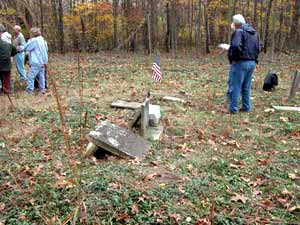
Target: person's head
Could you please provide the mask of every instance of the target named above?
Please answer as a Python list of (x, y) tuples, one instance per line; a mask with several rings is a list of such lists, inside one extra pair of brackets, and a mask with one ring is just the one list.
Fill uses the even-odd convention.
[(41, 35), (41, 33), (40, 28), (34, 27), (30, 29), (30, 33), (31, 37), (37, 37)]
[(15, 25), (14, 27), (14, 31), (17, 36), (21, 31), (21, 27), (19, 25)]
[(244, 18), (241, 14), (236, 14), (238, 15), (234, 15), (233, 18), (233, 23), (231, 25), (232, 29), (237, 29), (241, 27), (242, 25), (246, 24), (246, 22)]
[(4, 25), (2, 24), (0, 24), (0, 37), (2, 33), (6, 32), (6, 29)]

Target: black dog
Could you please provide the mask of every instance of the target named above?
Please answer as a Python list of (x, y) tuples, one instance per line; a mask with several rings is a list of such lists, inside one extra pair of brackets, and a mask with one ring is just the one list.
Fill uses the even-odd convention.
[(269, 72), (265, 78), (263, 86), (263, 90), (266, 91), (273, 91), (278, 84), (278, 78), (277, 74), (273, 72)]

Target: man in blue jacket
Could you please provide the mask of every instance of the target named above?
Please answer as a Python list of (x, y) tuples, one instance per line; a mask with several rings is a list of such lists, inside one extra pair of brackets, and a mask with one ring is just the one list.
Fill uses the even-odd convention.
[(259, 51), (259, 45), (258, 36), (256, 30), (250, 25), (246, 23), (244, 17), (239, 14), (234, 16), (233, 17), (233, 22), (232, 27), (234, 30), (233, 34), (232, 34), (230, 47), (228, 51), (228, 55), (229, 61), (231, 65), (229, 74), (227, 95), (229, 102), (229, 109), (230, 113), (234, 114), (239, 111), (238, 106), (238, 101), (241, 94), (242, 98), (242, 106), (241, 111), (246, 112), (251, 112), (251, 102), (250, 97), (252, 76), (257, 62)]

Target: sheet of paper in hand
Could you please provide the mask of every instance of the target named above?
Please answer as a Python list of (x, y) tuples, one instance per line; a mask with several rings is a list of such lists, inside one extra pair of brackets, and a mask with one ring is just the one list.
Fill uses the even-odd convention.
[(220, 48), (228, 51), (230, 47), (230, 45), (229, 44), (221, 43), (223, 44), (219, 44), (218, 47)]

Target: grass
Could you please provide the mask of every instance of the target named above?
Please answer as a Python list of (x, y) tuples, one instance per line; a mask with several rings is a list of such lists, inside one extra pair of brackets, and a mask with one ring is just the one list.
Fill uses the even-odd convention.
[[(52, 94), (27, 96), (16, 78), (13, 100), (18, 109), (12, 110), (6, 97), (1, 95), (0, 133), (0, 224), (198, 224), (203, 218), (208, 220), (214, 203), (213, 224), (297, 224), (300, 219), (300, 144), (300, 124), (299, 113), (281, 112), (264, 112), (273, 105), (299, 105), (299, 94), (289, 103), (286, 99), (292, 74), (298, 65), (299, 55), (281, 56), (272, 64), (268, 64), (263, 56), (256, 70), (252, 93), (253, 103), (253, 111), (248, 114), (229, 115), (225, 113), (224, 100), (227, 76), (229, 67), (224, 56), (213, 54), (199, 60), (186, 55), (174, 60), (165, 54), (161, 58), (164, 77), (161, 85), (156, 85), (151, 82), (150, 70), (152, 59), (139, 54), (104, 53), (95, 55), (81, 55), (81, 64), (83, 76), (83, 105), (80, 99), (81, 76), (77, 71), (76, 55), (70, 54), (64, 56), (52, 55), (50, 66), (55, 76), (62, 101), (71, 144), (71, 153), (65, 149), (58, 111)], [(98, 160), (91, 158), (82, 160), (81, 155), (87, 143), (85, 136), (96, 124), (96, 115), (122, 126), (127, 126), (132, 111), (110, 109), (110, 103), (116, 99), (142, 101), (148, 89), (163, 95), (177, 96), (186, 100), (186, 104), (163, 102), (157, 97), (152, 97), (151, 102), (161, 104), (165, 131), (161, 141), (153, 143), (150, 153), (142, 160), (126, 160), (111, 156)], [(265, 74), (271, 68), (279, 73), (280, 84), (274, 93), (265, 93), (261, 89)], [(183, 96), (177, 92), (183, 89), (192, 96)], [(87, 126), (82, 128), (84, 114), (87, 113)]]

